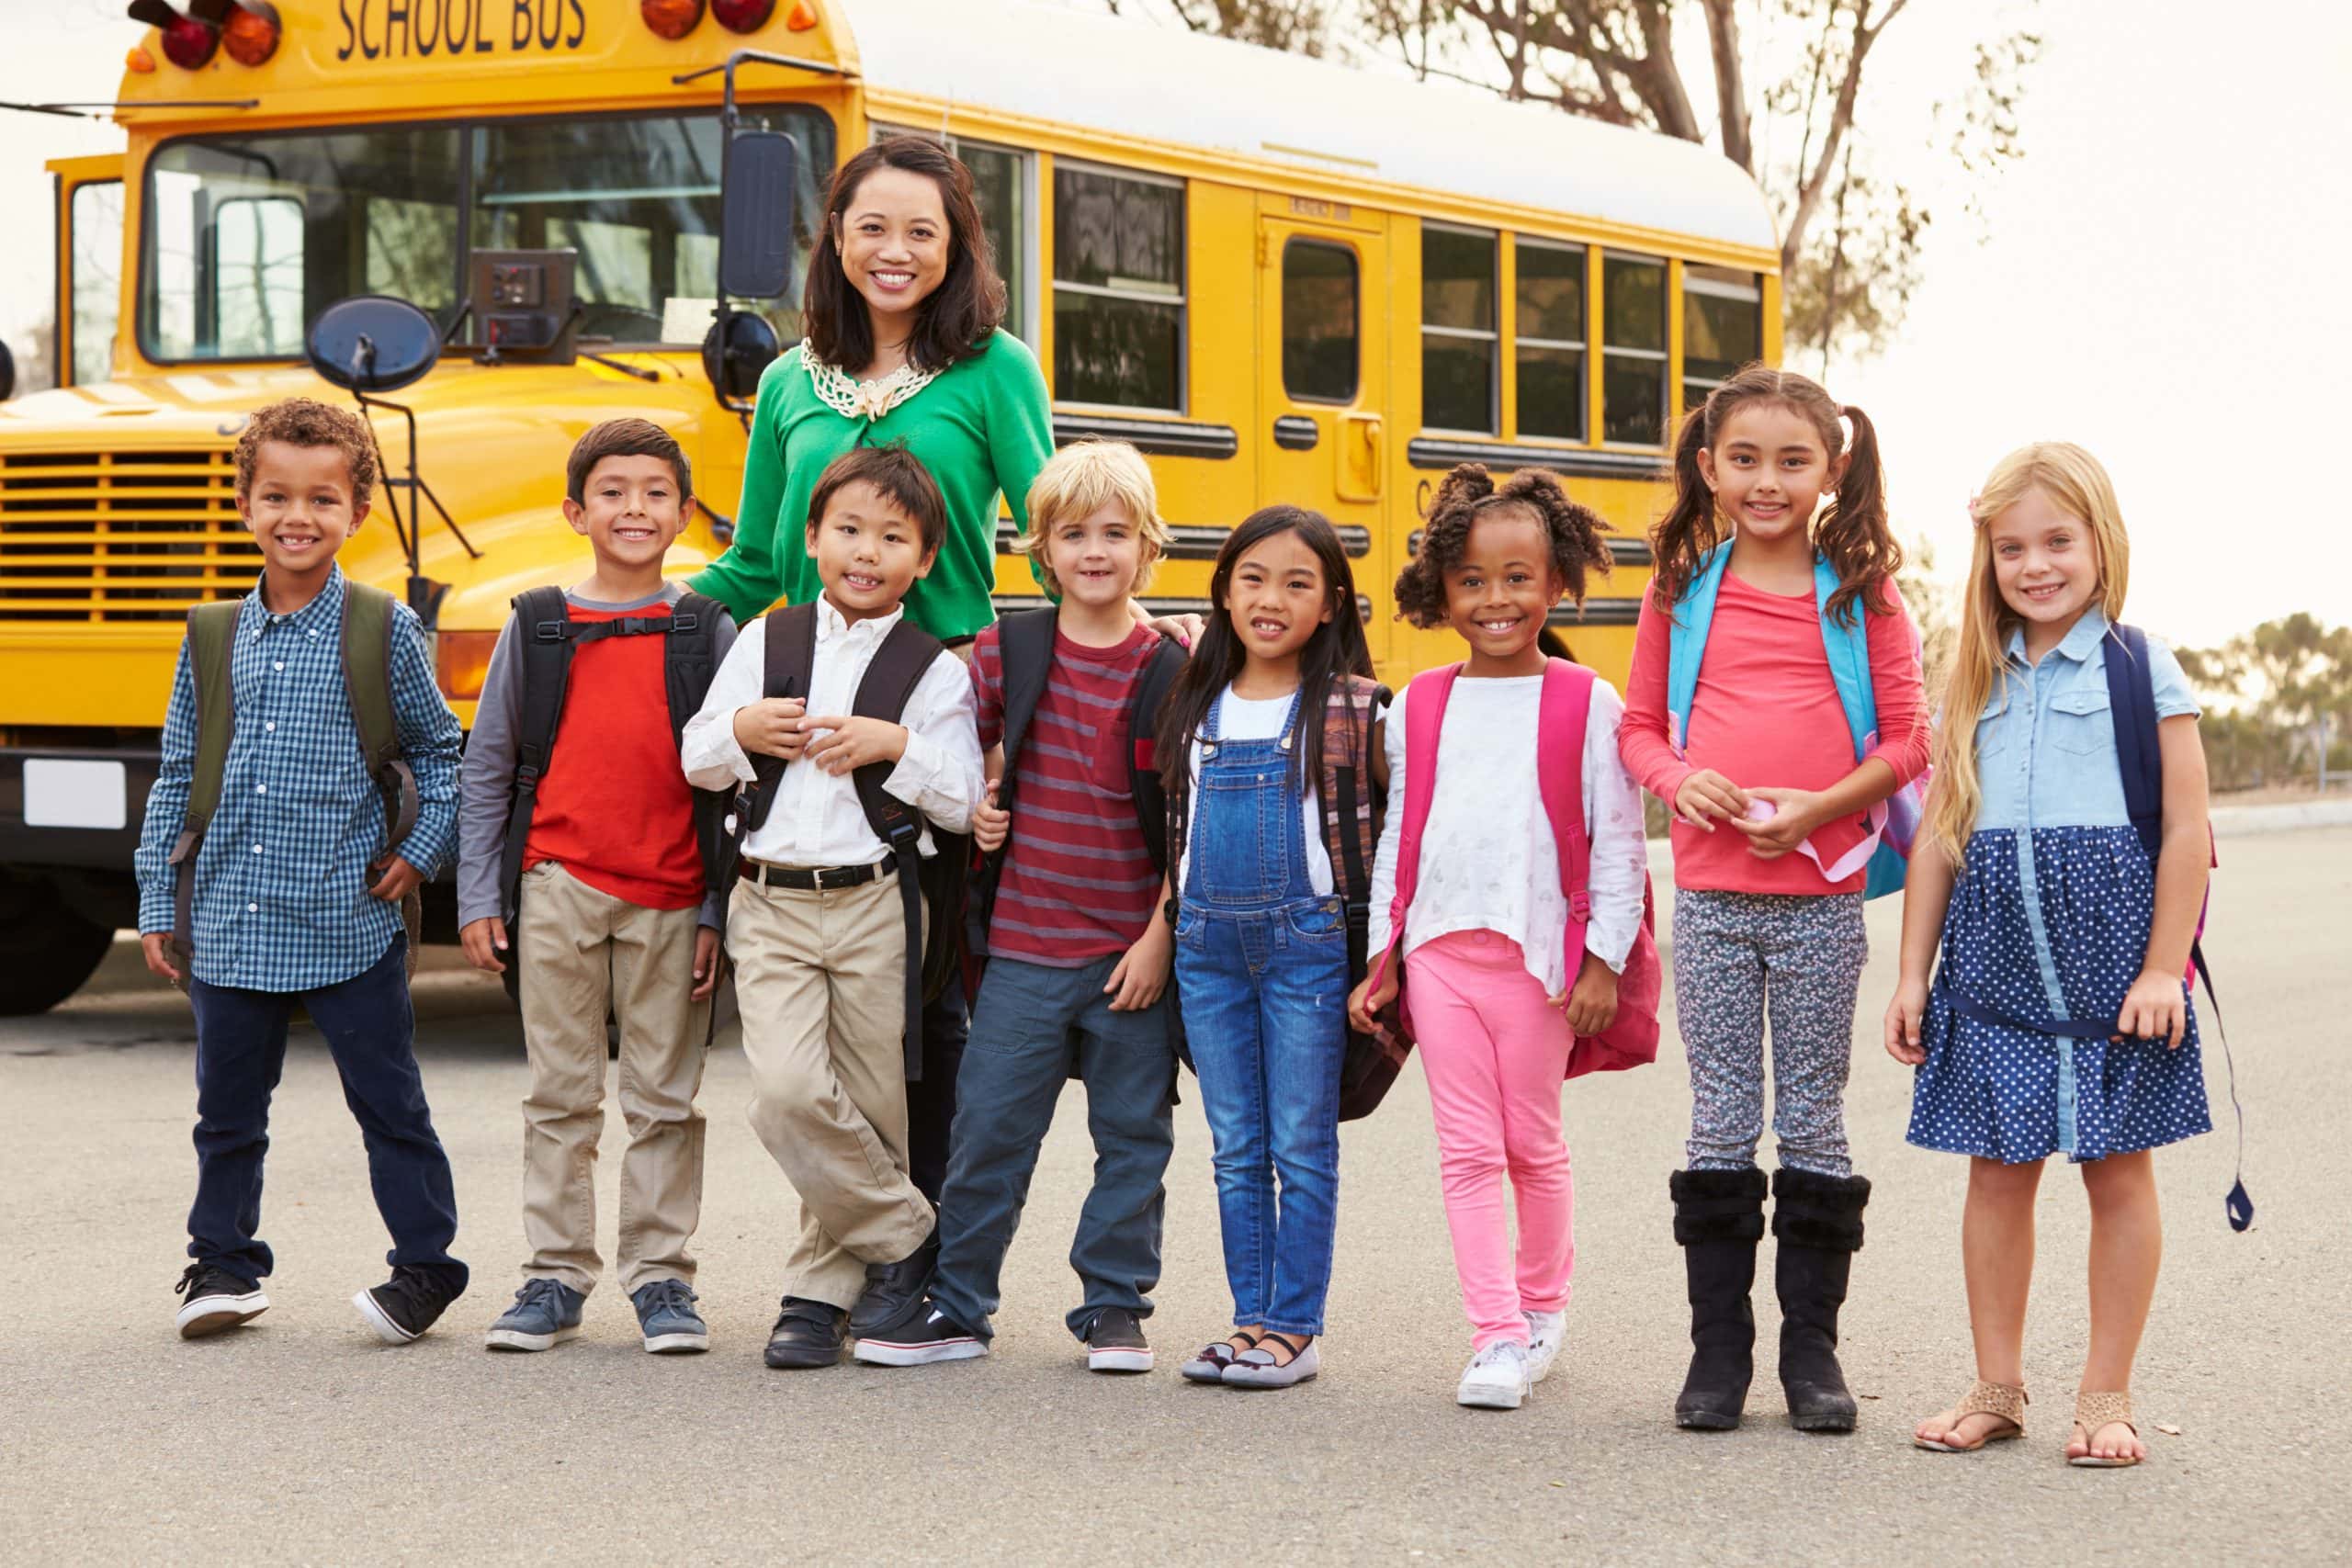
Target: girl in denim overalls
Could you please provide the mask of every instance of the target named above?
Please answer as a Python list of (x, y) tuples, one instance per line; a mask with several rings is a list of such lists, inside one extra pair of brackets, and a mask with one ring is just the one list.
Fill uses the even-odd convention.
[[(1886, 1015), (1887, 1050), (1918, 1069), (1908, 1141), (1972, 1156), (1962, 1250), (1979, 1380), (1953, 1408), (1918, 1424), (1914, 1441), (1939, 1451), (1968, 1451), (2022, 1432), (2026, 1403), (2020, 1356), (2032, 1263), (2035, 1196), (2045, 1158), (2062, 1151), (2082, 1169), (2092, 1217), (2088, 1349), (2066, 1456), (2075, 1466), (2131, 1466), (2145, 1456), (2128, 1398), (2129, 1378), (2155, 1283), (2162, 1237), (2150, 1150), (2210, 1130), (2197, 1029), (2184, 978), (2210, 868), (2206, 785), (2195, 700), (2173, 654), (2152, 637), (2145, 644), (2162, 769), (2162, 841), (2154, 863), (2127, 812), (2104, 658), (2124, 600), (2129, 547), (2109, 476), (2083, 448), (2056, 443), (2028, 446), (2001, 462), (1973, 507), (1977, 527), (1962, 629), (1945, 698), (1925, 838), (1912, 858), (1904, 919), (1901, 987)], [(1942, 970), (1929, 984), (1940, 931)]]
[[(1371, 671), (1346, 556), (1333, 526), (1317, 513), (1277, 504), (1238, 524), (1219, 552), (1210, 588), (1214, 610), (1201, 645), (1170, 698), (1159, 748), (1180, 825), (1174, 977), (1214, 1147), (1222, 1235), (1237, 1331), (1183, 1364), (1186, 1378), (1245, 1387), (1288, 1387), (1315, 1377), (1333, 1251), (1338, 1170), (1338, 1108), (1350, 977), (1348, 931), (1321, 830), (1317, 793), (1328, 693)], [(1355, 750), (1381, 764), (1376, 722), (1358, 741)]]

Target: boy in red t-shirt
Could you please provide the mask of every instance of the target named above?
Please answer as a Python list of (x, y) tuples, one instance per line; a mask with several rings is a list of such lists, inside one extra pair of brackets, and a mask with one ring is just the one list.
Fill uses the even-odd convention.
[(564, 516), (594, 550), (592, 575), (558, 597), (552, 589), (524, 595), (492, 651), (460, 784), (458, 899), (462, 945), (475, 967), (498, 974), (515, 963), (532, 1082), (526, 1101), (525, 1231), (532, 1251), (515, 1303), (486, 1334), (491, 1349), (542, 1350), (578, 1334), (583, 1303), (599, 1277), (593, 1171), (603, 1126), (607, 1009), (618, 1024), (621, 1107), (630, 1135), (622, 1168), (617, 1270), (650, 1353), (706, 1350), (687, 1245), (700, 1216), (705, 1118), (697, 1107), (724, 903), (707, 885), (704, 852), (715, 803), (690, 788), (678, 765), (678, 724), (698, 705), (736, 631), (723, 608), (662, 579), (665, 553), (691, 513), (690, 464), (677, 442), (657, 424), (634, 417), (599, 423), (578, 441), (568, 462)]

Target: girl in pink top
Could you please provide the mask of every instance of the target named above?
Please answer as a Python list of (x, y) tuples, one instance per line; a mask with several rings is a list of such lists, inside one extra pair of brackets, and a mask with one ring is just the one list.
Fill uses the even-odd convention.
[[(1916, 637), (1892, 579), (1903, 557), (1888, 528), (1876, 438), (1868, 418), (1803, 377), (1758, 365), (1723, 383), (1685, 421), (1675, 451), (1676, 503), (1652, 535), (1657, 578), (1643, 605), (1620, 744), (1629, 772), (1674, 810), (1673, 987), (1695, 1098), (1687, 1168), (1672, 1175), (1676, 1240), (1684, 1247), (1695, 1357), (1675, 1410), (1678, 1425), (1707, 1430), (1736, 1427), (1751, 1374), (1754, 1326), (1749, 1303), (1767, 1182), (1754, 1161), (1761, 1132), (1764, 1035), (1769, 1016), (1775, 1095), (1777, 1286), (1783, 1314), (1779, 1368), (1793, 1425), (1807, 1431), (1850, 1431), (1857, 1410), (1835, 1356), (1838, 1319), (1871, 1185), (1850, 1168), (1842, 1111), (1857, 988), (1867, 953), (1862, 914), (1869, 812), (1923, 771), (1928, 750)], [(1669, 716), (1669, 674), (1702, 649), (1694, 683)], [(1876, 737), (1857, 744), (1851, 704), (1874, 699)], [(1867, 694), (1839, 689), (1840, 653), (1851, 684), (1864, 681), (1855, 626), (1867, 650)]]

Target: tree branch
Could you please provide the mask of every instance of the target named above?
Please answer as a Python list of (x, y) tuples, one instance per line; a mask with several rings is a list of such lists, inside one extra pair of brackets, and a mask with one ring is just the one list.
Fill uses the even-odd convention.
[(1740, 39), (1735, 0), (1703, 0), (1715, 83), (1721, 141), (1725, 157), (1753, 173), (1753, 155), (1750, 123), (1740, 56)]
[[(1866, 56), (1886, 27), (1906, 7), (1909, 0), (1894, 0), (1873, 23), (1871, 16), (1874, 0), (1840, 0), (1852, 6), (1853, 14), (1847, 62), (1820, 152), (1811, 170), (1803, 171), (1796, 201), (1784, 231), (1781, 250), (1783, 270), (1793, 266), (1802, 250), (1804, 234), (1836, 164), (1844, 138), (1850, 128)], [(1839, 6), (1832, 5), (1832, 26)]]

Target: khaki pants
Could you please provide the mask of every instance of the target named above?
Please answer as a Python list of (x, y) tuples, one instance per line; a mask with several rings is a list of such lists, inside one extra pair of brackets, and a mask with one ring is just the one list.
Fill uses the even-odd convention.
[(694, 1102), (703, 1076), (709, 1003), (691, 1000), (697, 909), (652, 910), (596, 890), (551, 861), (525, 873), (516, 937), (521, 1001), (532, 1080), (525, 1112), (525, 1231), (532, 1250), (525, 1276), (555, 1279), (585, 1294), (599, 1278), (593, 1176), (603, 1130), (608, 1007), (619, 1031), (618, 1095), (629, 1138), (622, 1164), (616, 1265), (624, 1292), (666, 1277), (692, 1281), (695, 1265), (686, 1247), (698, 1222), (704, 1168), (705, 1118)]
[(894, 1263), (914, 1253), (933, 1229), (933, 1210), (908, 1175), (906, 1089), (903, 1057), (905, 932), (900, 892), (895, 875), (854, 887), (822, 892), (741, 884), (732, 897), (728, 934), (753, 1092), (749, 1121), (802, 1200), (800, 1233), (787, 1260), (786, 1293), (849, 1309), (864, 1292), (867, 1262)]

